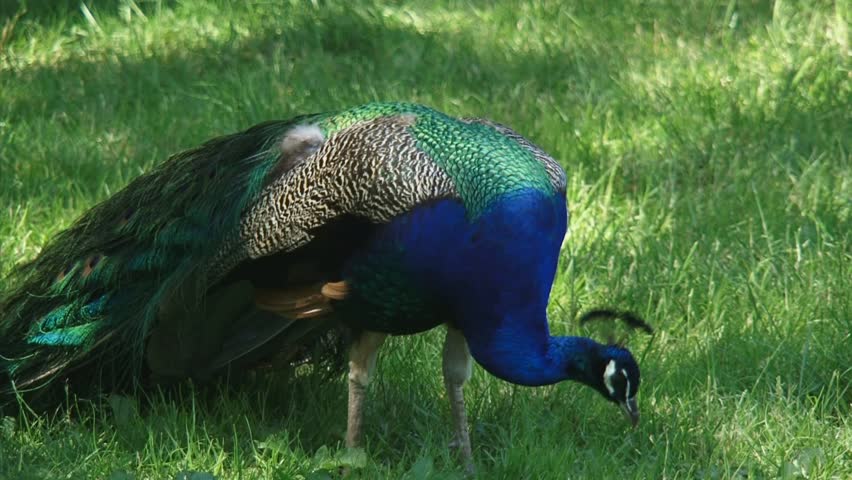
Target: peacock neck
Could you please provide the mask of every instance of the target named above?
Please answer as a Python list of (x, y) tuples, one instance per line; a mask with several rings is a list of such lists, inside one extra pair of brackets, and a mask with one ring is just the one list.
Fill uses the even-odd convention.
[(449, 286), (444, 295), (454, 300), (454, 322), (464, 333), (474, 359), (493, 375), (513, 383), (532, 386), (552, 384), (567, 379), (587, 381), (591, 365), (601, 346), (590, 339), (579, 337), (555, 337), (550, 335), (546, 310), (556, 271), (561, 243), (567, 227), (567, 213), (562, 195), (547, 195), (535, 189), (527, 189), (517, 194), (505, 195), (478, 219), (467, 227), (471, 240), (462, 239), (453, 245), (466, 247), (458, 261), (444, 267), (448, 273), (441, 284)]
[[(515, 384), (530, 386), (539, 386), (553, 384), (565, 380), (573, 380), (588, 384), (593, 382), (593, 367), (601, 356), (602, 345), (588, 338), (573, 336), (551, 336), (546, 330), (546, 320), (534, 321), (519, 321), (513, 318), (504, 318), (494, 323), (500, 326), (489, 335), (475, 334), (466, 336), (473, 357), (480, 365), (496, 377)], [(544, 325), (544, 330), (531, 335), (530, 325)]]

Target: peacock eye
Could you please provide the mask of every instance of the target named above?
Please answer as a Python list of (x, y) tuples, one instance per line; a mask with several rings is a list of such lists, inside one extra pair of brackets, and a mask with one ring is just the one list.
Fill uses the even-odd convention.
[(612, 380), (612, 384), (615, 395), (619, 396), (623, 396), (626, 389), (627, 381), (625, 376), (619, 372), (613, 375)]

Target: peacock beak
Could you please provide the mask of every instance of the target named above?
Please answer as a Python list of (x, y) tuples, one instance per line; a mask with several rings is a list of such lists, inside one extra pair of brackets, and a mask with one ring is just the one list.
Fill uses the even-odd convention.
[(634, 428), (638, 425), (639, 419), (639, 412), (635, 397), (629, 398), (619, 404), (622, 409)]

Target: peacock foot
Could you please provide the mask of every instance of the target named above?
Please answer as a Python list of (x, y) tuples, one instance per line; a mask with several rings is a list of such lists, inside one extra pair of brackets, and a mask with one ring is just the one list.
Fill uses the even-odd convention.
[(463, 440), (454, 435), (453, 438), (448, 445), (449, 450), (460, 456), (463, 463), (466, 476), (471, 476), (475, 474), (475, 465), (472, 458), (471, 451), (469, 443), (465, 444)]

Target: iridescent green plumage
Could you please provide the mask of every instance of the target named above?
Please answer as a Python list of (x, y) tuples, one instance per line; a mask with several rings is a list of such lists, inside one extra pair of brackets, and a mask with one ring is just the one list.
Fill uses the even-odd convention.
[[(398, 115), (412, 115), (417, 117), (410, 130), (416, 141), (416, 146), (429, 155), (434, 162), (442, 168), (455, 184), (458, 195), (474, 215), (487, 207), (494, 198), (518, 190), (532, 187), (547, 193), (553, 193), (554, 189), (544, 165), (536, 159), (532, 151), (496, 130), (488, 124), (471, 121), (460, 121), (420, 105), (397, 103), (385, 104), (381, 103), (361, 106), (339, 114), (320, 119), (317, 124), (330, 135), (355, 124), (380, 117)], [(494, 164), (499, 161), (503, 166)]]

